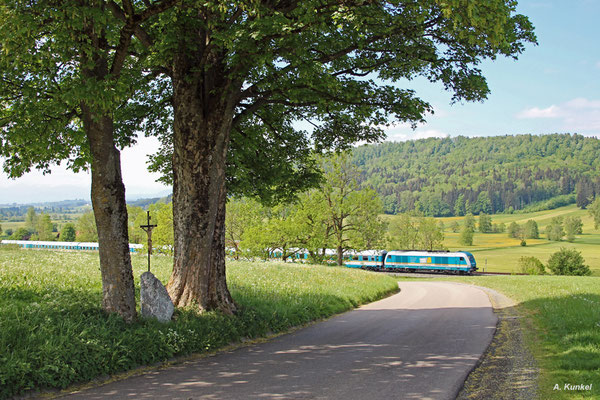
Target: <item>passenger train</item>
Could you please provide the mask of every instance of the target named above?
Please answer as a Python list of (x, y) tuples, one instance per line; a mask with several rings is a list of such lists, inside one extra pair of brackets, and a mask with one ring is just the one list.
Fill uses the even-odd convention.
[(353, 255), (351, 260), (345, 262), (346, 266), (352, 268), (359, 268), (378, 271), (399, 272), (416, 272), (420, 271), (456, 273), (465, 274), (471, 274), (478, 270), (474, 256), (470, 252), (462, 251), (455, 252), (410, 250), (402, 251), (373, 251), (371, 250), (358, 253)]
[[(0, 244), (15, 244), (25, 249), (42, 249), (65, 250), (92, 251), (98, 251), (98, 243), (86, 242), (68, 242), (46, 241), (9, 240), (2, 240)], [(139, 244), (129, 244), (129, 248), (131, 253), (139, 252), (143, 249), (143, 245)]]

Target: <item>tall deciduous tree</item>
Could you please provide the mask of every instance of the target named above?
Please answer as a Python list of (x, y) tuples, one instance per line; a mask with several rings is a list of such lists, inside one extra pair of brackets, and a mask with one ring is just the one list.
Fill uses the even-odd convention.
[(383, 210), (382, 202), (374, 191), (368, 188), (360, 189), (357, 182), (357, 169), (352, 163), (347, 153), (335, 154), (323, 163), (324, 181), (320, 189), (325, 201), (325, 213), (330, 229), (330, 242), (336, 250), (337, 256), (337, 264), (342, 266), (344, 253), (350, 249), (365, 249), (380, 243), (384, 236), (385, 226), (379, 217)]
[(53, 226), (50, 215), (42, 212), (38, 217), (37, 222), (37, 230), (38, 240), (45, 241), (50, 241), (55, 239), (55, 235), (53, 235)]
[(27, 209), (27, 211), (25, 219), (25, 224), (26, 228), (30, 230), (32, 233), (37, 231), (38, 219), (39, 218), (34, 208), (32, 206)]
[(479, 231), (482, 233), (491, 233), (492, 231), (492, 220), (490, 216), (484, 212), (479, 213)]
[(254, 199), (246, 197), (240, 198), (233, 198), (227, 203), (226, 224), (226, 246), (233, 250), (235, 259), (239, 259), (241, 254), (240, 243), (243, 240), (245, 232), (249, 229), (260, 224), (263, 217), (262, 207), (259, 202)]
[[(507, 0), (465, 2), (461, 0), (416, 2), (408, 1), (355, 1), (329, 2), (324, 0), (233, 2), (181, 0), (156, 23), (143, 29), (141, 22), (171, 2), (123, 2), (123, 8), (98, 0), (97, 25), (83, 24), (82, 35), (90, 50), (83, 53), (86, 90), (74, 92), (94, 93), (96, 101), (89, 104), (79, 98), (73, 103), (83, 111), (86, 131), (99, 133), (98, 147), (90, 140), (91, 155), (110, 153), (97, 161), (110, 170), (98, 177), (112, 177), (118, 182), (116, 156), (109, 132), (115, 126), (107, 109), (121, 110), (105, 95), (115, 93), (104, 82), (114, 83), (113, 65), (130, 66), (119, 49), (129, 46), (132, 34), (153, 51), (147, 62), (169, 76), (172, 93), (166, 95), (173, 107), (173, 133), (163, 137), (167, 148), (157, 157), (172, 174), (174, 197), (175, 262), (168, 289), (176, 305), (196, 303), (202, 309), (220, 309), (231, 313), (235, 308), (225, 282), (225, 215), (226, 187), (231, 192), (238, 190), (276, 199), (315, 181), (314, 168), (304, 150), (312, 146), (318, 151), (346, 147), (358, 140), (377, 140), (382, 131), (365, 128), (393, 121), (418, 122), (432, 108), (412, 91), (399, 89), (390, 82), (420, 76), (443, 83), (456, 100), (483, 100), (489, 91), (478, 65), (483, 59), (493, 59), (499, 55), (517, 57), (526, 42), (536, 41), (527, 17), (515, 14), (516, 2)], [(294, 128), (294, 121), (308, 119), (317, 125), (310, 137)], [(122, 23), (119, 30), (100, 29), (115, 19), (102, 11), (109, 7)], [(63, 152), (82, 146), (81, 129), (76, 129), (72, 146), (55, 146)], [(119, 101), (132, 85), (116, 85)], [(227, 162), (238, 167), (235, 174), (226, 175)], [(72, 32), (81, 30), (78, 24), (61, 24)], [(117, 187), (103, 181), (95, 188)], [(122, 218), (121, 231), (126, 231), (126, 218)], [(143, 5), (150, 7), (144, 12), (136, 10)]]
[[(187, 0), (165, 17), (159, 33), (163, 39), (156, 51), (157, 58), (170, 72), (173, 93), (174, 131), (164, 142), (173, 149), (163, 151), (158, 160), (171, 160), (174, 186), (175, 264), (168, 290), (176, 305), (196, 303), (203, 309), (218, 308), (229, 312), (235, 308), (225, 283), (224, 230), (226, 189), (231, 192), (242, 190), (267, 197), (286, 195), (309, 182), (312, 170), (306, 150), (312, 145), (318, 150), (346, 147), (356, 140), (375, 140), (381, 132), (360, 127), (387, 123), (391, 119), (410, 122), (420, 121), (431, 107), (411, 91), (395, 88), (390, 82), (421, 75), (432, 81), (439, 81), (454, 93), (454, 99), (479, 100), (486, 97), (488, 88), (477, 64), (483, 59), (502, 55), (516, 57), (527, 41), (535, 41), (529, 21), (523, 15), (515, 15), (516, 2), (500, 0), (464, 3), (460, 0), (416, 2), (353, 1), (331, 2), (320, 0), (294, 1), (220, 2)], [(307, 119), (316, 124), (309, 141), (304, 132), (294, 130), (293, 121)], [(227, 175), (227, 162), (238, 166), (235, 174)], [(272, 191), (275, 186), (285, 190)]]
[[(145, 105), (154, 99), (146, 95), (143, 100), (134, 101), (134, 97), (150, 92), (151, 71), (144, 70), (141, 62), (146, 58), (139, 43), (150, 40), (143, 35), (142, 24), (174, 4), (175, 0), (163, 0), (152, 3), (124, 0), (119, 5), (113, 1), (94, 0), (34, 1), (6, 0), (0, 9), (0, 48), (3, 54), (0, 58), (0, 155), (6, 157), (5, 170), (13, 177), (17, 177), (35, 167), (49, 172), (51, 164), (66, 160), (69, 167), (78, 170), (91, 166), (92, 187), (91, 195), (98, 235), (103, 294), (102, 304), (105, 310), (118, 313), (130, 322), (136, 317), (134, 284), (127, 235), (127, 215), (118, 148), (132, 143), (135, 129), (139, 129), (147, 112)], [(139, 38), (134, 44), (133, 35)]]
[(445, 249), (444, 244), (443, 246), (444, 235), (443, 231), (434, 218), (430, 217), (424, 217), (419, 221), (418, 230), (419, 237), (420, 241), (420, 248), (431, 251), (436, 250), (441, 250)]

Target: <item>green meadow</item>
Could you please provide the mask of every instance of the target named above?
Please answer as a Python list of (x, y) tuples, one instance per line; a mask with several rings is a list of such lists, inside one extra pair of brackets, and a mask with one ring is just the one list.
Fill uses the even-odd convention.
[[(128, 326), (117, 316), (108, 316), (101, 311), (101, 281), (97, 253), (0, 249), (0, 398), (7, 398), (31, 390), (66, 387), (73, 384), (190, 354), (207, 353), (234, 343), (263, 337), (333, 315), (381, 298), (397, 290), (397, 280), (388, 276), (343, 268), (295, 264), (228, 262), (228, 283), (233, 297), (240, 309), (238, 315), (230, 316), (212, 312), (199, 315), (192, 309), (177, 310), (172, 323), (164, 324), (142, 319)], [(168, 279), (172, 266), (172, 258), (157, 256), (152, 259), (152, 272), (165, 283)], [(134, 274), (139, 289), (139, 277), (146, 269), (146, 256), (133, 256)]]
[[(455, 220), (461, 225), (464, 217), (437, 218), (437, 220), (443, 222), (445, 227), (444, 233), (445, 237), (444, 244), (449, 250), (463, 250), (472, 252), (476, 258), (480, 271), (518, 273), (518, 259), (523, 256), (535, 256), (545, 263), (551, 255), (562, 247), (573, 248), (580, 252), (595, 276), (600, 276), (600, 230), (594, 230), (593, 220), (586, 210), (582, 210), (572, 205), (551, 210), (529, 213), (502, 214), (492, 215), (492, 222), (498, 224), (503, 223), (507, 226), (512, 222), (523, 224), (529, 220), (535, 220), (538, 224), (541, 239), (527, 239), (524, 247), (520, 245), (520, 240), (508, 237), (508, 233), (485, 233), (475, 232), (472, 246), (465, 246), (458, 243), (460, 233), (453, 233), (450, 226)], [(559, 242), (547, 240), (544, 231), (547, 224), (555, 217), (566, 217), (575, 216), (580, 217), (583, 223), (583, 235), (578, 235), (574, 242), (570, 243), (564, 240)], [(388, 219), (392, 219), (396, 216), (387, 216)], [(476, 223), (479, 217), (475, 216)]]

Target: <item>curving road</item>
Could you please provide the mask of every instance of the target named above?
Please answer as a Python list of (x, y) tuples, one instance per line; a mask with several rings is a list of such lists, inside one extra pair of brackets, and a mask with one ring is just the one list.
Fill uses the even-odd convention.
[(249, 346), (76, 393), (68, 398), (95, 399), (347, 399), (454, 399), (461, 388), (465, 379), (491, 341), (497, 320), (487, 295), (479, 289), (465, 285), (440, 282), (400, 282), (401, 293), (265, 343)]

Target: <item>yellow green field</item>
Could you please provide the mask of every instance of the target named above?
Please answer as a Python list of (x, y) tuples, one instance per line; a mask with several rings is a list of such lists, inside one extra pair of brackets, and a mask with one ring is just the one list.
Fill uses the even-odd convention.
[[(540, 239), (526, 239), (527, 246), (523, 247), (518, 239), (509, 238), (507, 233), (498, 233), (486, 234), (475, 232), (472, 246), (465, 246), (458, 243), (459, 233), (452, 232), (451, 225), (455, 220), (461, 225), (465, 217), (436, 218), (444, 223), (445, 229), (445, 236), (444, 245), (450, 250), (463, 250), (472, 252), (476, 258), (480, 271), (495, 272), (518, 272), (517, 260), (523, 256), (535, 256), (545, 263), (551, 255), (562, 247), (573, 248), (580, 251), (586, 263), (593, 270), (593, 275), (600, 276), (600, 230), (595, 230), (593, 220), (587, 210), (581, 210), (575, 204), (556, 209), (532, 213), (516, 214), (504, 214), (492, 215), (492, 222), (498, 224), (503, 223), (507, 226), (512, 222), (522, 224), (531, 219), (538, 223), (540, 235)], [(573, 243), (565, 241), (556, 242), (547, 240), (544, 233), (545, 226), (556, 216), (575, 216), (580, 217), (583, 223), (583, 235), (578, 235)], [(393, 216), (385, 216), (390, 220), (397, 217)], [(478, 221), (477, 215), (474, 220)]]

